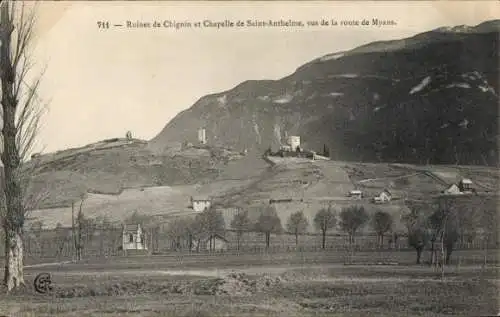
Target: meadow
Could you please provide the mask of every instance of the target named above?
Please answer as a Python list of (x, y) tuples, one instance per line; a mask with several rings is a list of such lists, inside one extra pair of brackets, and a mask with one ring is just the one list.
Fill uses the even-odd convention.
[[(375, 256), (375, 252), (356, 252), (350, 264), (344, 264), (344, 256), (338, 252), (270, 253), (257, 256), (253, 254), (185, 255), (118, 257), (74, 263), (26, 267), (26, 288), (3, 298), (0, 302), (0, 312), (9, 316), (133, 316), (137, 317), (240, 316), (463, 316), (497, 315), (498, 311), (498, 251), (490, 254), (489, 266), (482, 266), (476, 261), (479, 257), (478, 251), (457, 251), (455, 262), (445, 268), (445, 278), (441, 279), (441, 272), (425, 265), (413, 265), (413, 252), (386, 251)], [(51, 272), (54, 288), (52, 292), (44, 295), (35, 293), (31, 284), (35, 275), (41, 272)], [(377, 263), (385, 258), (385, 264)]]

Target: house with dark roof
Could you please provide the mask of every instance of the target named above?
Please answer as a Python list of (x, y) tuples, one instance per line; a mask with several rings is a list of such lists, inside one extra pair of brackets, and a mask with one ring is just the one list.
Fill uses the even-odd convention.
[(198, 251), (226, 251), (228, 248), (229, 241), (224, 237), (218, 234), (214, 234), (210, 235), (206, 234), (202, 236), (197, 240), (193, 242), (193, 249), (191, 250)]
[(124, 224), (123, 227), (123, 233), (122, 246), (123, 250), (147, 250), (147, 245), (145, 239), (145, 235), (143, 229), (140, 224)]
[(209, 197), (199, 196), (192, 196), (191, 199), (191, 206), (194, 211), (198, 212), (202, 212), (206, 209), (210, 208), (212, 202), (210, 198)]

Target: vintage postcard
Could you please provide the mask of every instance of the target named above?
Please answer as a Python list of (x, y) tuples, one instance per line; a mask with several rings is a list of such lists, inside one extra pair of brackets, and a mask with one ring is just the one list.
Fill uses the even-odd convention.
[(499, 313), (499, 158), (498, 143), (500, 2), (494, 1), (224, 1), (4, 1), (0, 2), (0, 168), (0, 316), (74, 316), (197, 317), (234, 316), (495, 316)]

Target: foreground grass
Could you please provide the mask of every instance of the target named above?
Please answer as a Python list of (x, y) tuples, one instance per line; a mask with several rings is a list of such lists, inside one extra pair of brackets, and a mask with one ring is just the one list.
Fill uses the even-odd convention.
[[(218, 292), (224, 282), (229, 283), (227, 279), (204, 277), (159, 275), (155, 276), (138, 276), (117, 274), (107, 275), (57, 275), (54, 281), (56, 290), (50, 295), (37, 295), (29, 286), (33, 276), (27, 276), (27, 287), (24, 291), (6, 296), (0, 300), (0, 313), (12, 316), (134, 316), (138, 317), (237, 316), (448, 316), (467, 316), (496, 315), (498, 308), (498, 268), (464, 267), (460, 269), (448, 269), (445, 280), (440, 279), (439, 274), (426, 267), (354, 266), (292, 269), (265, 278), (276, 282), (262, 284), (263, 286), (250, 293), (241, 293), (242, 283), (235, 283), (224, 293)], [(245, 284), (255, 284), (251, 281), (263, 278), (259, 276), (244, 275)]]

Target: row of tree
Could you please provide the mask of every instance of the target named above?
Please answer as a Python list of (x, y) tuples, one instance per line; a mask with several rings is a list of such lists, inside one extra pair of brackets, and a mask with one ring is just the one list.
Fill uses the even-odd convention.
[[(476, 205), (453, 198), (442, 197), (435, 200), (417, 203), (407, 202), (408, 212), (402, 212), (402, 221), (406, 228), (406, 232), (398, 232), (394, 227), (394, 220), (391, 214), (382, 210), (377, 210), (370, 216), (363, 206), (355, 205), (342, 208), (339, 213), (331, 206), (319, 210), (315, 215), (313, 221), (314, 228), (322, 235), (322, 248), (326, 249), (326, 238), (328, 231), (338, 228), (347, 234), (350, 247), (354, 244), (355, 238), (361, 228), (369, 224), (377, 236), (377, 244), (383, 247), (384, 239), (389, 233), (394, 240), (400, 235), (407, 235), (409, 246), (415, 249), (417, 253), (416, 263), (420, 263), (421, 254), (427, 247), (432, 255), (428, 263), (433, 264), (439, 263), (448, 264), (454, 248), (459, 240), (471, 243), (479, 235), (484, 241), (485, 248), (492, 240), (496, 239), (497, 225), (496, 213), (483, 202)], [(270, 246), (271, 235), (286, 232), (295, 236), (295, 243), (299, 245), (299, 237), (307, 232), (310, 223), (301, 210), (290, 215), (284, 229), (274, 206), (270, 205), (263, 205), (260, 209), (256, 218), (252, 222), (248, 210), (241, 210), (235, 214), (230, 224), (230, 228), (237, 233), (237, 248), (239, 249), (242, 236), (247, 232), (259, 232), (264, 235), (266, 248)], [(215, 234), (223, 235), (226, 227), (222, 213), (211, 207), (193, 218), (181, 218), (171, 223), (167, 230), (172, 241), (176, 241), (175, 247), (180, 249), (182, 237), (187, 238), (189, 248), (192, 249), (194, 240), (198, 242), (205, 237), (210, 240)], [(439, 251), (443, 257), (438, 258)], [(212, 243), (209, 249), (213, 249)]]
[[(479, 233), (484, 238), (486, 245), (494, 238), (496, 215), (484, 204), (472, 207), (462, 203), (456, 199), (441, 198), (436, 201), (416, 203), (406, 202), (410, 213), (403, 213), (402, 220), (406, 227), (409, 246), (416, 250), (418, 264), (425, 248), (429, 249), (431, 256), (429, 260), (430, 264), (442, 263), (447, 264), (457, 241), (472, 242)], [(347, 234), (350, 247), (354, 244), (356, 235), (364, 225), (370, 224), (377, 237), (377, 245), (382, 246), (387, 235), (397, 239), (398, 234), (404, 233), (394, 231), (394, 219), (387, 211), (377, 210), (370, 216), (363, 206), (353, 205), (341, 209), (339, 213), (331, 206), (318, 210), (313, 219), (314, 228), (322, 235), (322, 248), (326, 249), (326, 238), (328, 231), (338, 228)], [(214, 239), (217, 235), (225, 236), (226, 226), (222, 212), (214, 208), (209, 208), (193, 217), (180, 217), (169, 223), (166, 229), (167, 238), (172, 244), (173, 249), (199, 250), (202, 240), (207, 241), (207, 248), (212, 251), (215, 249)], [(299, 245), (299, 237), (308, 231), (309, 221), (301, 210), (290, 215), (284, 229), (274, 205), (263, 205), (252, 218), (248, 210), (240, 210), (234, 215), (229, 227), (236, 233), (238, 250), (244, 234), (248, 232), (259, 232), (264, 235), (266, 249), (270, 246), (272, 234), (288, 233), (295, 235), (295, 244)], [(105, 218), (94, 219), (85, 217), (82, 208), (83, 198), (79, 205), (79, 210), (74, 220), (71, 237), (63, 234), (64, 240), (59, 240), (60, 248), (71, 238), (73, 241), (76, 260), (80, 260), (84, 246), (91, 242), (96, 228), (109, 229), (115, 226)], [(134, 223), (146, 224), (151, 221), (146, 217), (135, 213), (127, 220)], [(34, 233), (41, 231), (41, 223), (35, 222), (31, 228)], [(158, 239), (159, 231), (158, 227), (154, 236)], [(440, 251), (442, 258), (437, 256)], [(63, 229), (59, 227), (56, 231)]]
[[(264, 205), (260, 209), (256, 218), (251, 220), (248, 210), (239, 210), (233, 217), (229, 227), (236, 232), (238, 250), (243, 235), (248, 232), (258, 232), (264, 234), (266, 247), (270, 247), (271, 235), (286, 232), (295, 236), (295, 243), (299, 245), (299, 237), (306, 233), (310, 224), (303, 211), (298, 211), (290, 215), (284, 228), (274, 206), (270, 205)], [(221, 211), (209, 208), (193, 217), (186, 217), (178, 218), (171, 222), (167, 228), (167, 232), (175, 250), (182, 248), (182, 241), (187, 241), (187, 247), (191, 250), (195, 244), (199, 246), (202, 239), (208, 239), (209, 249), (214, 249), (211, 241), (214, 236), (219, 235), (223, 236), (226, 229), (225, 221)], [(337, 214), (333, 207), (321, 208), (316, 214), (313, 221), (314, 227), (322, 234), (322, 248), (325, 249), (327, 232), (338, 227), (349, 235), (349, 244), (354, 244), (354, 238), (359, 229), (367, 223), (370, 218), (363, 206), (350, 206), (342, 209), (339, 215), (341, 221), (337, 222)], [(377, 210), (372, 219), (372, 226), (378, 237), (379, 244), (383, 245), (383, 237), (393, 229), (393, 219), (389, 213)]]
[[(430, 254), (429, 264), (448, 264), (456, 243), (461, 240), (470, 243), (479, 235), (483, 242), (485, 257), (489, 243), (497, 240), (498, 226), (498, 216), (496, 210), (496, 203), (483, 197), (475, 198), (477, 201), (464, 201), (457, 198), (441, 197), (434, 201), (421, 203), (407, 203), (410, 212), (402, 217), (407, 229), (409, 246), (415, 249), (417, 254), (416, 263), (420, 264), (422, 252), (428, 247)], [(442, 257), (437, 257), (439, 252)]]

